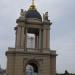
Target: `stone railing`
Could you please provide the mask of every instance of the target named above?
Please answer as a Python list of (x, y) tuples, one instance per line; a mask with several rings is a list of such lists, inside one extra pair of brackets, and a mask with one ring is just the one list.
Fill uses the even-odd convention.
[(43, 50), (39, 49), (31, 48), (27, 48), (26, 51), (29, 52), (41, 52)]
[(8, 51), (14, 51), (21, 52), (25, 52), (32, 53), (30, 52), (35, 53), (50, 53), (51, 55), (55, 55), (56, 53), (56, 51), (48, 49), (41, 49), (29, 48), (24, 49), (20, 48), (8, 48)]

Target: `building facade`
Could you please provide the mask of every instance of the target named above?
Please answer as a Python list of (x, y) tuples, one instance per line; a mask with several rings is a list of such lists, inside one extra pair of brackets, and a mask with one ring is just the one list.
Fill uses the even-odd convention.
[[(33, 0), (31, 5), (27, 11), (22, 9), (21, 10), (20, 17), (16, 20), (17, 26), (15, 28), (16, 33), (15, 48), (8, 48), (8, 51), (6, 52), (7, 58), (7, 67), (6, 74), (9, 75), (34, 75), (32, 74), (37, 75), (56, 75), (56, 51), (50, 49), (50, 28), (51, 24), (52, 24), (48, 18), (48, 13), (47, 11), (44, 15), (43, 13), (43, 19), (42, 17), (38, 11), (37, 10), (34, 4), (34, 0)], [(29, 36), (33, 36), (33, 38), (28, 38), (28, 34)], [(28, 42), (28, 39), (31, 39), (31, 42)]]
[(0, 75), (6, 75), (6, 70), (2, 69), (0, 65)]

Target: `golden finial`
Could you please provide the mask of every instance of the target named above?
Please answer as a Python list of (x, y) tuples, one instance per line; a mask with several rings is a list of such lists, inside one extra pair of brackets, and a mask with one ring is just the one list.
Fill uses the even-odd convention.
[(30, 10), (35, 10), (36, 9), (34, 4), (34, 0), (32, 0), (32, 4), (29, 9)]
[(34, 0), (32, 0), (32, 5), (34, 5)]

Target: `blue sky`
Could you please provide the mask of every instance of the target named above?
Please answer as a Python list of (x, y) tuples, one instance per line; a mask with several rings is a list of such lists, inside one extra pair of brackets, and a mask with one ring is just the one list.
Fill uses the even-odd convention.
[[(51, 30), (51, 39), (50, 41), (51, 49), (56, 50), (58, 55), (57, 58), (57, 72), (62, 72), (62, 74), (65, 70), (69, 70), (67, 71), (75, 73), (75, 58), (74, 60), (75, 54), (75, 0), (37, 0), (35, 1), (36, 7), (41, 14), (41, 15), (47, 11), (49, 12), (49, 18), (53, 24), (52, 23)], [(19, 17), (20, 9), (24, 8), (22, 9), (25, 9), (23, 10), (28, 9), (29, 5), (31, 4), (31, 0), (0, 0), (0, 63), (2, 66), (2, 68), (6, 68), (6, 58), (5, 53), (8, 49), (8, 47), (14, 47), (15, 43), (15, 33), (14, 28), (16, 25), (16, 19)]]

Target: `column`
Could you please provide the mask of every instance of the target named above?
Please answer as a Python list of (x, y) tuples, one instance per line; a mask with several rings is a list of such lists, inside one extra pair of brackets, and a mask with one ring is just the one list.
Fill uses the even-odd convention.
[(43, 47), (45, 50), (46, 46), (46, 30), (44, 28), (43, 33)]
[(16, 30), (16, 48), (20, 48), (21, 46), (21, 27), (19, 25)]
[(21, 48), (24, 48), (24, 27), (22, 25), (21, 32)]
[(26, 52), (27, 44), (27, 30), (28, 29), (24, 28), (24, 49)]
[(39, 49), (41, 49), (41, 28), (39, 31)]

